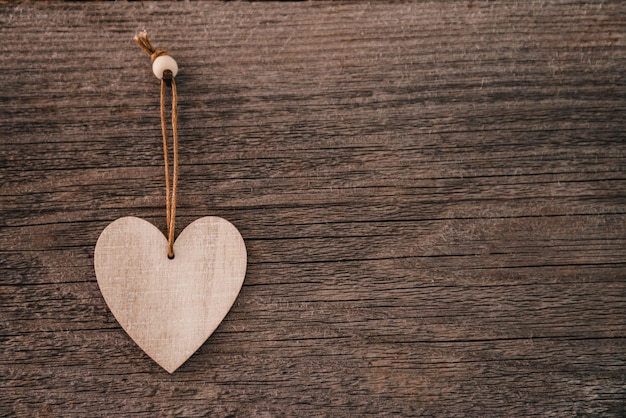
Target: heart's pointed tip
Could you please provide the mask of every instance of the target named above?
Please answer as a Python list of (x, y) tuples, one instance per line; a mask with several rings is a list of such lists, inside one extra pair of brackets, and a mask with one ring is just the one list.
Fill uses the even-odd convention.
[(172, 374), (183, 364), (171, 365), (165, 365), (158, 363), (156, 363), (160, 366), (166, 371), (170, 374)]
[(190, 358), (193, 353), (191, 353), (183, 357), (179, 356), (155, 356), (159, 358), (158, 361), (154, 356), (150, 356), (155, 362), (157, 364), (166, 371), (170, 374), (173, 374), (177, 370)]

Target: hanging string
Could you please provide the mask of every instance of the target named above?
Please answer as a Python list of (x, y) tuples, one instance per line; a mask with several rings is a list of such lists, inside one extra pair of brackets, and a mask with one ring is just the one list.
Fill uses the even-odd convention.
[[(166, 222), (168, 233), (168, 249), (167, 254), (170, 259), (174, 259), (174, 244), (176, 205), (176, 197), (178, 178), (178, 140), (177, 93), (176, 84), (174, 78), (178, 70), (176, 62), (169, 56), (165, 50), (154, 48), (150, 42), (147, 33), (143, 31), (133, 38), (141, 48), (151, 56), (151, 60), (153, 64), (153, 71), (157, 77), (161, 80), (160, 95), (160, 115), (164, 157), (166, 192)], [(172, 103), (171, 104), (171, 117), (173, 144), (172, 143), (173, 153), (172, 174), (170, 177), (169, 148), (168, 141), (166, 115), (166, 88), (168, 84), (171, 86)]]
[(168, 256), (170, 259), (174, 257), (173, 249), (175, 228), (176, 202), (176, 197), (178, 178), (178, 144), (177, 121), (177, 99), (176, 84), (174, 78), (170, 80), (172, 92), (172, 105), (171, 116), (173, 144), (173, 164), (171, 187), (170, 186), (169, 152), (168, 148), (167, 131), (165, 109), (165, 101), (167, 80), (161, 79), (161, 93), (160, 104), (161, 126), (163, 141), (166, 189), (166, 223), (168, 231)]

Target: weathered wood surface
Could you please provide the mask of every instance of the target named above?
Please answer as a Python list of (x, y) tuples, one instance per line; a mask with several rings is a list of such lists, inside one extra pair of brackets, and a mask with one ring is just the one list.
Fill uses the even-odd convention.
[[(471, 2), (437, 3), (114, 3), (10, 5), (0, 6), (0, 173), (1, 177), (0, 282), (0, 413), (19, 416), (174, 415), (246, 416), (481, 415), (621, 416), (626, 407), (626, 2)], [(162, 370), (138, 348), (115, 321), (97, 288), (92, 255), (99, 233), (116, 217), (141, 216), (165, 230), (164, 188), (158, 121), (158, 82), (131, 36), (145, 27), (156, 45), (169, 49), (179, 64), (181, 163), (177, 231), (203, 215), (223, 216), (239, 228), (248, 248), (248, 273), (236, 304), (212, 337), (173, 376)]]

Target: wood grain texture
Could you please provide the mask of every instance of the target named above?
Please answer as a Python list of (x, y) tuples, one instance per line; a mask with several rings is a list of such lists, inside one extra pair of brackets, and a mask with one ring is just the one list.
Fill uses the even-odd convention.
[(169, 245), (164, 235), (151, 223), (136, 217), (123, 217), (108, 225), (98, 239), (94, 254), (94, 267), (98, 285), (109, 308), (121, 326), (143, 351), (168, 372), (172, 373), (197, 351), (223, 320), (237, 298), (244, 280), (247, 262), (245, 245), (241, 236), (235, 227), (227, 221), (218, 217), (204, 217), (194, 221), (182, 231), (174, 244), (174, 258), (170, 259), (168, 255)]
[[(626, 406), (626, 10), (625, 2), (473, 1), (396, 3), (116, 3), (0, 6), (0, 204), (0, 387), (1, 414), (23, 416), (367, 416), (526, 416), (623, 416)], [(122, 216), (139, 216), (165, 229), (163, 177), (158, 122), (158, 82), (131, 36), (145, 27), (155, 44), (168, 50), (179, 64), (180, 172), (177, 218), (179, 231), (199, 216), (221, 216), (236, 225), (247, 243), (249, 267), (236, 304), (210, 339), (173, 376), (166, 373), (134, 345), (114, 319), (99, 292), (92, 265), (96, 239), (107, 224)]]

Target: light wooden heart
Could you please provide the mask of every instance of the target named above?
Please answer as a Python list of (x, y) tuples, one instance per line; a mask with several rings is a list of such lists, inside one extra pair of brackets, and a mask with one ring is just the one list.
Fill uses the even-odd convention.
[(157, 363), (171, 374), (200, 347), (219, 325), (230, 309), (239, 293), (245, 276), (247, 256), (244, 242), (238, 230), (229, 222), (219, 217), (203, 217), (193, 222), (181, 232), (174, 245), (175, 257), (170, 260), (167, 256), (167, 239), (154, 225), (137, 217), (124, 217), (113, 221), (101, 234), (95, 247), (94, 262), (97, 281), (106, 302), (116, 319), (132, 339)]

